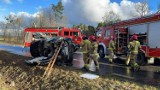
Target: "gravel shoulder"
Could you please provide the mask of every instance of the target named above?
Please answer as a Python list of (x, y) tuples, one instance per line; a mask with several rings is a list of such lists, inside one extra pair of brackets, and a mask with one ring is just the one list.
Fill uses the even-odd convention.
[(5, 51), (0, 51), (0, 90), (23, 90), (21, 89), (28, 90), (74, 90), (106, 90), (110, 89), (121, 90), (156, 90), (160, 89), (160, 88), (153, 86), (142, 84), (132, 81), (109, 75), (104, 76), (100, 76), (99, 78), (92, 80), (90, 80), (80, 77), (81, 74), (86, 73), (79, 70), (75, 69), (71, 67), (65, 67), (55, 66), (54, 68), (54, 72), (52, 72), (50, 77), (42, 80), (42, 76), (46, 67), (47, 66), (29, 66), (24, 63), (24, 60), (32, 59), (31, 58), (13, 54), (9, 53)]

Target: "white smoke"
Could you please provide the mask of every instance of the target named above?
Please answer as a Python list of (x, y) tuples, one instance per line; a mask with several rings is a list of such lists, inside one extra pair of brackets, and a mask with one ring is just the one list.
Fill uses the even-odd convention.
[(63, 4), (65, 9), (64, 8), (64, 13), (68, 18), (70, 23), (73, 24), (77, 24), (81, 23), (93, 25), (97, 24), (99, 22), (103, 21), (102, 17), (104, 17), (106, 12), (112, 11), (117, 14), (120, 18), (121, 19), (123, 20), (133, 18), (133, 17), (138, 15), (138, 13), (136, 13), (135, 4), (137, 4), (128, 0), (123, 0), (119, 3), (113, 2), (110, 1), (112, 0), (62, 0)]

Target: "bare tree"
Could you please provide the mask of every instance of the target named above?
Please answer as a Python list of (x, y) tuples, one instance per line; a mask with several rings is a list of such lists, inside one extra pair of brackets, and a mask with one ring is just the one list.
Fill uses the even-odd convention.
[(40, 27), (44, 27), (45, 21), (45, 16), (44, 18), (43, 14), (39, 14), (39, 18), (40, 22), (39, 20), (40, 26)]
[(16, 29), (17, 42), (19, 42), (21, 37), (20, 34), (21, 34), (20, 29), (21, 29), (21, 25), (23, 21), (20, 17), (17, 17), (15, 23), (15, 24), (17, 27), (16, 26), (17, 31)]
[[(6, 23), (5, 23), (5, 27), (3, 31), (3, 38), (4, 38), (4, 42), (6, 40), (6, 37), (7, 37), (7, 29), (13, 27), (14, 22), (15, 23), (15, 18), (17, 17), (15, 15), (10, 15), (5, 17)], [(9, 35), (10, 36), (10, 35)], [(10, 37), (9, 38), (10, 38)], [(9, 40), (10, 40), (10, 39)]]
[(3, 37), (5, 42), (7, 38), (9, 42), (11, 42), (20, 43), (21, 41), (22, 39), (23, 41), (22, 35), (21, 37), (22, 24), (24, 24), (23, 21), (23, 19), (19, 17), (18, 17), (15, 15), (10, 14), (10, 15), (5, 17), (6, 21), (5, 25), (4, 23), (5, 28), (3, 30)]
[(6, 30), (8, 30), (7, 35), (9, 42), (11, 42), (11, 40), (12, 36), (16, 36), (16, 38), (18, 34), (17, 30), (16, 23), (17, 16), (15, 15), (10, 14), (8, 17), (5, 17), (6, 21), (7, 21), (6, 26)]
[(120, 19), (118, 15), (112, 11), (108, 11), (110, 12), (107, 12), (103, 18), (103, 19), (106, 24), (106, 25), (114, 23), (120, 21)]
[(6, 24), (3, 22), (1, 22), (0, 25), (2, 36), (3, 40), (5, 40), (6, 35), (7, 31), (6, 28)]
[(63, 16), (61, 20), (61, 26), (64, 27), (68, 25), (68, 18), (65, 16)]
[(135, 9), (138, 15), (135, 17), (139, 16), (137, 17), (141, 17), (149, 14), (150, 13), (149, 8), (149, 0), (143, 0), (140, 2), (135, 4)]
[(45, 24), (47, 23), (49, 25), (45, 25), (50, 27), (54, 26), (54, 14), (52, 8), (53, 7), (50, 7), (45, 10), (47, 13), (44, 13), (44, 16), (46, 20), (44, 21), (46, 21)]

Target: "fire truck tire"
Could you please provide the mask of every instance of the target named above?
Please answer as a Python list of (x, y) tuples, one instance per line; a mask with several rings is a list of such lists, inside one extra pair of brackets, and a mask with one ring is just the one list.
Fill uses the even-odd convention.
[(147, 64), (147, 58), (146, 58), (144, 53), (141, 51), (140, 51), (137, 57), (137, 63), (142, 66)]
[(98, 51), (100, 58), (104, 58), (104, 56), (105, 58), (104, 49), (101, 45), (98, 50)]
[(30, 48), (30, 52), (33, 58), (34, 57), (39, 57), (40, 55), (39, 50), (39, 46), (38, 48), (40, 41), (35, 41), (31, 43)]

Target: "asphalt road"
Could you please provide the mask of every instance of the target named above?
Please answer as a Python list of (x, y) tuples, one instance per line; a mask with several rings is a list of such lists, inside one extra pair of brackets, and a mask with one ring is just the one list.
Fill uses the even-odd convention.
[[(108, 63), (108, 59), (106, 58), (102, 59), (99, 60), (100, 65), (100, 69), (99, 74), (102, 75), (110, 74), (116, 76), (121, 77), (127, 79), (133, 80), (139, 82), (151, 85), (159, 86), (160, 88), (160, 65), (151, 65), (141, 66), (141, 69), (139, 71), (135, 72), (131, 70), (129, 66), (125, 66), (124, 61), (118, 60), (113, 61), (116, 63), (110, 64)], [(3, 50), (8, 51), (15, 54), (31, 57), (30, 53), (29, 52), (29, 48), (23, 48), (22, 46), (18, 46), (4, 45), (0, 45), (0, 50)], [(82, 66), (81, 64), (80, 66)]]
[(0, 50), (3, 50), (8, 51), (15, 54), (26, 56), (31, 57), (29, 50), (31, 49), (27, 48), (23, 48), (22, 46), (8, 45), (4, 45), (0, 44)]
[(122, 61), (117, 61), (121, 63), (117, 63), (115, 60), (116, 63), (110, 64), (109, 63), (107, 59), (100, 59), (100, 74), (103, 75), (110, 74), (124, 78), (136, 81), (142, 83), (148, 84), (151, 85), (160, 86), (160, 66), (149, 65), (145, 66), (141, 66), (140, 70), (135, 72), (136, 71), (130, 70), (132, 69), (128, 66), (125, 66), (124, 62)]

